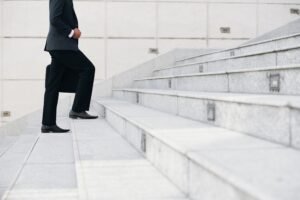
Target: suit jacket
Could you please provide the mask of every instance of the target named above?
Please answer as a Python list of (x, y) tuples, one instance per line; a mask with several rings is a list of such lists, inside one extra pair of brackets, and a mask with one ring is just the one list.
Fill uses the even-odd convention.
[(76, 14), (74, 10), (73, 4), (73, 0), (49, 0), (50, 18), (50, 26), (44, 51), (59, 50), (71, 50), (78, 51), (78, 40), (73, 38), (68, 37), (71, 32), (74, 28), (78, 28), (78, 22)]
[[(62, 80), (60, 84), (59, 91), (60, 92), (71, 93), (75, 93), (76, 91), (77, 86), (79, 77), (78, 72), (74, 70), (68, 68), (64, 71)], [(50, 78), (48, 78), (52, 75), (50, 70), (51, 65), (48, 65), (46, 68), (46, 73), (45, 84), (46, 84), (45, 86), (50, 83), (49, 82)]]

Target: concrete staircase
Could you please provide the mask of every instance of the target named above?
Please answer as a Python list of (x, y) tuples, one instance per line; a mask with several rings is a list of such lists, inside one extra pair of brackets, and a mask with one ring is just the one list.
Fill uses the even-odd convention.
[(112, 200), (187, 200), (186, 195), (166, 178), (156, 169), (137, 151), (123, 138), (103, 119), (89, 120), (71, 120), (64, 115), (58, 118), (59, 123), (65, 127), (70, 127), (73, 133), (61, 134), (40, 134), (40, 125), (31, 123), (31, 128), (23, 128), (28, 132), (18, 136), (5, 136), (3, 142), (7, 142), (6, 149), (1, 151), (0, 162), (0, 199), (5, 200), (97, 200), (101, 199)]
[(112, 98), (94, 98), (94, 106), (99, 114), (103, 116), (112, 127), (139, 151), (160, 171), (191, 199), (198, 200), (243, 200), (247, 199), (264, 200), (293, 200), (300, 199), (300, 124), (300, 81), (300, 58), (299, 33), (265, 40), (259, 40), (235, 48), (203, 54), (176, 61), (172, 67), (156, 66), (151, 75), (134, 79), (129, 87), (113, 87)]
[[(73, 95), (64, 99), (60, 99), (58, 107), (58, 124), (63, 127), (70, 128), (73, 132), (65, 134), (41, 134), (40, 130), (41, 124), (42, 110), (40, 109), (19, 119), (0, 127), (0, 200), (97, 200), (101, 199), (114, 200), (126, 199), (131, 200), (187, 200), (186, 195), (159, 171), (138, 151), (123, 138), (103, 119), (85, 121), (81, 120), (72, 120), (67, 117), (73, 99)], [(200, 52), (207, 52), (207, 50), (176, 50), (164, 56), (162, 63), (173, 63), (175, 58), (182, 58), (187, 55), (193, 55)], [(104, 83), (94, 85), (98, 93)], [(96, 113), (92, 105), (90, 112)], [(146, 75), (148, 70), (141, 67)]]
[(300, 56), (300, 34), (278, 35), (278, 28), (271, 38), (266, 36), (235, 48), (223, 50), (202, 52), (195, 56), (195, 51), (179, 51), (167, 54), (145, 63), (95, 86), (92, 105), (92, 111), (96, 112), (104, 118), (91, 121), (71, 120), (66, 117), (73, 97), (60, 101), (59, 112), (59, 123), (72, 129), (72, 134), (52, 135), (40, 135), (41, 110), (0, 128), (2, 139), (0, 143), (0, 196), (2, 200), (21, 199), (56, 199), (154, 200), (300, 200), (300, 124), (300, 88), (299, 84)]

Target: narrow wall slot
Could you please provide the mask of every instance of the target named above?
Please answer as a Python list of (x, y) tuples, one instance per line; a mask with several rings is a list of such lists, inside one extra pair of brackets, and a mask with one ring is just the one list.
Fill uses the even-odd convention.
[(170, 78), (168, 81), (168, 87), (171, 88), (172, 88), (172, 80)]
[(216, 108), (215, 103), (208, 103), (207, 106), (207, 120), (210, 121), (215, 121), (216, 117)]
[(281, 78), (279, 73), (275, 73), (277, 74), (270, 74), (269, 77), (269, 88), (271, 92), (280, 92), (280, 80)]
[(11, 112), (9, 111), (3, 111), (1, 114), (2, 117), (11, 117)]
[(201, 63), (199, 66), (199, 72), (202, 73), (204, 71), (204, 67)]
[(221, 27), (220, 30), (221, 33), (227, 34), (231, 33), (231, 28), (229, 27)]
[(290, 11), (291, 14), (300, 15), (300, 9), (295, 8), (291, 8)]
[(147, 138), (145, 133), (143, 132), (142, 131), (141, 138), (141, 148), (142, 152), (146, 153), (147, 149), (146, 144), (146, 138)]
[(139, 104), (140, 102), (140, 97), (139, 93), (136, 93), (136, 103)]

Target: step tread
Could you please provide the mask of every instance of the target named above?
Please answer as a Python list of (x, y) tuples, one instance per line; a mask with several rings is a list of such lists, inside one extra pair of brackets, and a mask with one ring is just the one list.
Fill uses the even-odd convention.
[(300, 152), (296, 150), (290, 149), (284, 146), (236, 132), (190, 120), (180, 117), (130, 103), (112, 99), (100, 99), (99, 103), (139, 127), (143, 129), (164, 143), (184, 154), (198, 165), (211, 171), (224, 179), (237, 186), (256, 196), (268, 199), (295, 199), (300, 198), (299, 188), (300, 186), (300, 174), (296, 171), (300, 166)]
[[(74, 120), (64, 117), (59, 117), (58, 121), (61, 126), (71, 128), (71, 132), (62, 134), (40, 134), (40, 126), (33, 129), (34, 133), (20, 135), (14, 145), (5, 152), (0, 158), (0, 199), (10, 200), (11, 199), (38, 200), (43, 199), (103, 199), (111, 200), (128, 199), (139, 199), (152, 200), (156, 199), (165, 200), (188, 200), (183, 192), (182, 192), (157, 170), (135, 149), (112, 128), (107, 122), (102, 119), (90, 120)], [(80, 182), (84, 176), (84, 185)], [(86, 198), (83, 198), (82, 193), (87, 194)], [(75, 152), (78, 152), (78, 156), (75, 156)]]
[(208, 55), (216, 54), (224, 52), (229, 51), (237, 50), (242, 48), (252, 46), (256, 46), (267, 43), (274, 42), (280, 40), (287, 39), (295, 37), (300, 36), (299, 32), (296, 33), (290, 34), (288, 34), (284, 36), (276, 37), (271, 39), (267, 39), (256, 42), (251, 41), (251, 44), (249, 40), (249, 42), (236, 47), (224, 49), (222, 50), (218, 50), (210, 53), (204, 54), (200, 54), (196, 56), (193, 56), (188, 58), (177, 60), (176, 61), (176, 62), (180, 62), (191, 59)]
[(227, 179), (241, 186), (250, 193), (254, 193), (262, 199), (280, 199), (284, 200), (289, 199), (300, 199), (300, 194), (299, 190), (300, 186), (300, 176), (299, 172), (300, 164), (300, 152), (287, 148), (256, 148), (258, 149), (228, 150), (214, 150), (198, 152), (193, 152), (189, 154), (190, 159), (203, 165), (208, 168), (213, 168), (215, 173), (220, 174), (226, 174)]
[(300, 47), (299, 45), (296, 45), (296, 46), (281, 48), (282, 49), (277, 49), (261, 51), (254, 52), (248, 53), (242, 55), (232, 56), (227, 56), (219, 58), (216, 58), (204, 61), (194, 61), (189, 63), (176, 65), (172, 67), (170, 67), (154, 70), (155, 71), (159, 71), (174, 68), (178, 68), (192, 65), (208, 63), (213, 62), (225, 60), (240, 58), (255, 56), (260, 55), (277, 52), (286, 51), (290, 50), (299, 49)]
[(194, 73), (190, 73), (175, 75), (168, 75), (158, 76), (146, 77), (133, 80), (135, 81), (154, 80), (161, 79), (166, 79), (183, 77), (202, 76), (215, 75), (226, 74), (237, 73), (256, 72), (266, 71), (275, 70), (287, 70), (300, 69), (300, 65), (298, 64), (292, 64), (290, 65), (281, 66), (277, 66), (258, 68), (241, 69), (235, 70), (226, 70), (211, 72)]
[(300, 20), (298, 19), (297, 19), (277, 28), (257, 37), (252, 39), (241, 45), (241, 46), (245, 46), (253, 44), (262, 42), (268, 40), (273, 40), (277, 38), (285, 37), (289, 35), (292, 35), (299, 34)]
[(196, 98), (221, 101), (227, 101), (240, 103), (257, 104), (261, 105), (278, 106), (288, 106), (296, 108), (300, 108), (300, 96), (284, 95), (261, 94), (234, 93), (216, 92), (206, 92), (192, 91), (170, 90), (150, 89), (128, 88), (121, 89), (115, 89), (112, 91), (124, 91), (144, 93), (150, 94), (167, 95), (181, 97)]
[(0, 136), (0, 159), (2, 155), (17, 141), (18, 137), (19, 136)]
[(158, 171), (151, 164), (104, 120), (100, 118), (95, 120), (72, 120), (72, 134), (74, 142), (74, 151), (80, 155), (76, 157), (76, 164), (80, 166), (77, 172), (77, 177), (84, 177), (82, 188), (87, 193), (88, 199), (106, 199), (110, 200), (129, 199), (141, 199), (150, 200), (154, 199), (169, 200), (173, 199), (182, 200), (188, 200), (183, 193)]

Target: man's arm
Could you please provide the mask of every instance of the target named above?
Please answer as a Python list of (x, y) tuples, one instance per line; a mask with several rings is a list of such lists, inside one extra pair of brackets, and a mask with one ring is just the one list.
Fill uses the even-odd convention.
[(73, 13), (76, 24), (75, 27), (78, 28), (78, 21), (77, 16), (74, 9), (73, 8)]
[(50, 3), (50, 23), (61, 33), (67, 37), (71, 36), (72, 37), (74, 33), (73, 32), (72, 28), (68, 25), (62, 20), (63, 8), (64, 8), (65, 0), (51, 0)]

